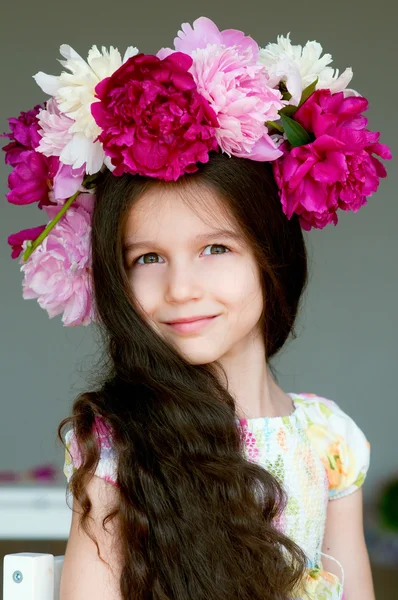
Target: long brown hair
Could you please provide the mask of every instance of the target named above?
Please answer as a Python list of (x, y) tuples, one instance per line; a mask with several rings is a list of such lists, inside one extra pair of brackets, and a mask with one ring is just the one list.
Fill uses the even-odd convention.
[[(58, 434), (67, 423), (74, 426), (83, 462), (73, 475), (70, 484), (71, 491), (83, 508), (82, 526), (91, 537), (87, 524), (91, 503), (84, 488), (99, 462), (99, 451), (93, 433), (94, 418), (98, 415), (110, 426), (118, 462), (117, 481), (120, 492), (120, 505), (108, 518), (117, 516), (123, 565), (120, 582), (121, 598), (139, 600), (280, 600), (288, 598), (300, 580), (305, 568), (305, 556), (301, 549), (274, 527), (276, 519), (285, 507), (286, 499), (280, 483), (265, 469), (245, 458), (243, 437), (237, 425), (235, 401), (222, 384), (212, 365), (192, 365), (187, 362), (146, 324), (133, 303), (123, 260), (122, 236), (124, 224), (131, 206), (150, 185), (166, 185), (149, 178), (127, 175), (116, 177), (108, 173), (99, 184), (93, 217), (92, 254), (94, 295), (105, 352), (101, 381), (96, 390), (81, 394), (74, 402), (72, 415), (60, 423)], [(270, 165), (212, 152), (209, 163), (201, 165), (197, 173), (184, 176), (178, 181), (187, 186), (195, 181), (211, 187), (221, 197), (252, 245), (261, 268), (265, 306), (262, 319), (267, 363), (280, 350), (293, 331), (300, 299), (307, 282), (307, 256), (301, 228), (296, 217), (288, 220), (283, 212)]]

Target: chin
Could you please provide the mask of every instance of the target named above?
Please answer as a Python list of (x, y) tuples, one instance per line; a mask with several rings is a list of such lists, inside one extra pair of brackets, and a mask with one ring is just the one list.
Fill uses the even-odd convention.
[(205, 345), (202, 347), (191, 348), (187, 347), (189, 345), (177, 345), (177, 350), (180, 355), (189, 363), (194, 365), (207, 364), (214, 362), (220, 359), (224, 353), (220, 350), (218, 351), (212, 347), (211, 348)]

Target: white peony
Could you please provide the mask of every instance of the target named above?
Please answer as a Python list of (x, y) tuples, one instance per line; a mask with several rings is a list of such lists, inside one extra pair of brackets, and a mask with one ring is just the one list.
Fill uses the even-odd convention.
[(61, 158), (63, 162), (77, 168), (86, 163), (88, 175), (97, 172), (103, 165), (105, 157), (100, 141), (93, 143), (101, 131), (91, 114), (91, 104), (97, 100), (95, 96), (95, 87), (102, 80), (110, 76), (125, 62), (140, 51), (134, 47), (128, 47), (122, 59), (119, 51), (111, 46), (109, 51), (103, 46), (100, 51), (95, 45), (89, 50), (87, 62), (68, 45), (61, 45), (60, 54), (67, 60), (60, 60), (61, 65), (70, 71), (70, 73), (64, 71), (58, 76), (49, 75), (42, 72), (37, 73), (34, 78), (44, 92), (55, 98), (59, 110), (73, 121), (67, 133), (74, 134)]
[(347, 68), (339, 77), (339, 70), (328, 66), (333, 61), (330, 54), (321, 55), (323, 50), (321, 45), (315, 41), (308, 41), (305, 46), (291, 44), (290, 33), (286, 36), (277, 36), (277, 43), (270, 43), (264, 48), (260, 49), (258, 61), (266, 67), (270, 78), (270, 85), (277, 86), (282, 80), (292, 96), (290, 104), (298, 105), (303, 90), (318, 78), (316, 89), (328, 89), (333, 93), (344, 91), (346, 96), (359, 94), (353, 90), (346, 89), (353, 76), (352, 68)]

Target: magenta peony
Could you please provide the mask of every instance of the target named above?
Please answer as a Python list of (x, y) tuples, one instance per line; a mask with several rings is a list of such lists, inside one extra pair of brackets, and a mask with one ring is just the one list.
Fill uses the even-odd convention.
[(56, 157), (47, 158), (34, 150), (27, 150), (20, 153), (20, 161), (14, 168), (8, 177), (8, 183), (10, 191), (6, 195), (7, 200), (11, 203), (19, 205), (31, 204), (37, 201), (39, 209), (50, 203), (49, 194), (53, 180), (59, 168), (59, 159)]
[(11, 132), (2, 135), (10, 139), (10, 143), (3, 148), (6, 154), (5, 159), (6, 163), (14, 167), (8, 178), (8, 185), (10, 190), (6, 196), (10, 203), (21, 205), (37, 202), (40, 208), (51, 203), (49, 195), (53, 180), (59, 168), (59, 160), (56, 156), (46, 157), (37, 152), (41, 137), (38, 130), (39, 128), (37, 116), (42, 107), (38, 105), (28, 112), (22, 112), (18, 118), (9, 118)]
[[(91, 279), (91, 255), (90, 251), (91, 217), (94, 201), (94, 196), (90, 194), (83, 194), (77, 198), (74, 203), (33, 253), (26, 263), (22, 264), (21, 270), (24, 274), (23, 287), (23, 299), (37, 298), (39, 305), (48, 312), (50, 319), (63, 312), (62, 320), (65, 326), (82, 325), (87, 325), (94, 319), (92, 286)], [(46, 206), (45, 211), (52, 220), (59, 210), (60, 206)]]
[(27, 150), (34, 150), (39, 144), (41, 137), (38, 131), (39, 127), (37, 117), (38, 113), (43, 107), (37, 104), (34, 108), (26, 112), (21, 112), (18, 118), (9, 118), (8, 121), (11, 132), (2, 134), (0, 137), (5, 137), (12, 141), (2, 148), (6, 154), (5, 163), (15, 167), (21, 160), (21, 153)]
[(8, 244), (12, 247), (12, 251), (11, 256), (14, 259), (18, 258), (21, 253), (23, 249), (23, 243), (26, 241), (34, 241), (42, 232), (46, 226), (45, 225), (32, 228), (26, 229), (14, 234), (11, 234), (8, 238)]
[(285, 152), (284, 156), (273, 163), (275, 177), (279, 188), (284, 212), (290, 220), (294, 212), (298, 215), (303, 229), (322, 228), (331, 223), (336, 225), (338, 221), (337, 209), (356, 211), (367, 202), (366, 198), (377, 190), (380, 178), (386, 176), (386, 169), (374, 154), (384, 159), (391, 159), (391, 152), (387, 146), (379, 143), (379, 134), (366, 129), (367, 119), (360, 113), (368, 108), (368, 101), (362, 97), (344, 97), (343, 91), (332, 95), (329, 90), (317, 90), (297, 111), (293, 118), (316, 139), (311, 143), (290, 149), (287, 141), (281, 148)]
[(126, 172), (175, 181), (184, 173), (191, 173), (197, 170), (197, 162), (207, 162), (209, 151), (218, 149), (214, 129), (219, 125), (216, 116), (206, 100), (198, 93), (194, 79), (188, 71), (193, 61), (187, 54), (175, 53), (163, 60), (151, 55), (140, 54), (130, 58), (112, 76), (101, 81), (95, 88), (100, 101), (92, 103), (91, 108), (95, 120), (102, 130), (99, 139), (115, 167), (114, 174), (120, 175)]

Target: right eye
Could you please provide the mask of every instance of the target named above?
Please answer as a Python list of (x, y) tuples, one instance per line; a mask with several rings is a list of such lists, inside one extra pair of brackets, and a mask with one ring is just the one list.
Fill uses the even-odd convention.
[(160, 258), (158, 254), (154, 253), (147, 253), (138, 258), (135, 262), (135, 264), (155, 264), (159, 262), (157, 259)]

